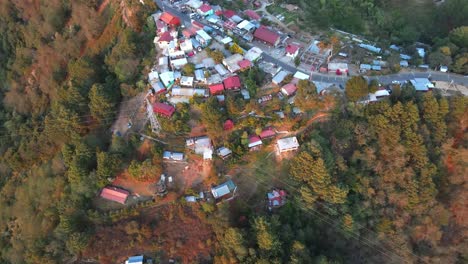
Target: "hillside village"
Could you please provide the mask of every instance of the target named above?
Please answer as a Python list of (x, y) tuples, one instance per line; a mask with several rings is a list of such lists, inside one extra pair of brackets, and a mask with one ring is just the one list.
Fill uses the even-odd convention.
[[(157, 56), (148, 75), (149, 89), (145, 94), (141, 109), (145, 112), (149, 121), (147, 127), (135, 132), (142, 135), (141, 139), (159, 144), (162, 149), (163, 171), (148, 183), (150, 193), (143, 194), (131, 190), (133, 186), (115, 180), (101, 191), (100, 196), (104, 199), (127, 206), (141, 200), (151, 199), (156, 202), (167, 202), (181, 196), (188, 203), (218, 204), (247, 195), (245, 182), (237, 184), (236, 163), (247, 162), (260, 152), (274, 155), (279, 162), (285, 158), (290, 158), (300, 147), (302, 133), (306, 133), (311, 124), (327, 118), (328, 112), (345, 92), (341, 82), (319, 81), (312, 77), (314, 73), (337, 77), (361, 74), (377, 74), (390, 71), (388, 63), (378, 56), (382, 50), (344, 32), (343, 42), (334, 40), (334, 45), (345, 46), (348, 39), (367, 52), (372, 61), (351, 66), (348, 53), (317, 39), (305, 44), (269, 26), (261, 24), (261, 17), (253, 10), (238, 12), (197, 0), (191, 0), (184, 3), (178, 3), (178, 8), (185, 14), (190, 13), (190, 23), (168, 11), (161, 10), (151, 15), (155, 25), (156, 35), (154, 42)], [(395, 81), (385, 85), (375, 81), (376, 88), (358, 102), (362, 104), (373, 103), (391, 96), (393, 86), (409, 83), (420, 93), (436, 88), (437, 83), (423, 77), (416, 77), (405, 82)], [(265, 192), (265, 203), (261, 206), (271, 211), (285, 203), (286, 192), (271, 185), (271, 192)], [(402, 68), (408, 67), (411, 56), (401, 53), (398, 64)], [(125, 263), (152, 263), (143, 256), (135, 256), (128, 259)], [(264, 55), (274, 56), (286, 66), (265, 61)], [(199, 178), (189, 180), (189, 174), (198, 174)], [(400, 53), (400, 48), (393, 45), (390, 49)], [(127, 134), (133, 130), (129, 119)], [(418, 53), (424, 58), (424, 48)], [(113, 131), (123, 137), (122, 131)], [(208, 174), (217, 174), (214, 179)], [(418, 65), (422, 69), (428, 66)], [(447, 71), (441, 66), (441, 72)]]

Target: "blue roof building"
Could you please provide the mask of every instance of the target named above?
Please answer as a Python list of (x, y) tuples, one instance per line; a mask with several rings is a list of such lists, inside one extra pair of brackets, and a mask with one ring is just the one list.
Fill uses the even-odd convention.
[(125, 263), (126, 264), (143, 264), (144, 262), (144, 256), (142, 255), (138, 256), (134, 256), (130, 257), (129, 258)]

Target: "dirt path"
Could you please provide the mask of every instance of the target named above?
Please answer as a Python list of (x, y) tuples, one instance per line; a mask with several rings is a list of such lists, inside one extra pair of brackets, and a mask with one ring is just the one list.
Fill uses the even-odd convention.
[(319, 119), (328, 117), (329, 115), (328, 113), (320, 112), (319, 112), (310, 119), (308, 121), (305, 126), (298, 130), (290, 133), (297, 135), (301, 133), (305, 130), (314, 122)]

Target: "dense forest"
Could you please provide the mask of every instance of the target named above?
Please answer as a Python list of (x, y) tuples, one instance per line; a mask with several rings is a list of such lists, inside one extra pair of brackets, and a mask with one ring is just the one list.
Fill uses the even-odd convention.
[[(319, 263), (327, 263), (323, 258), (342, 263), (425, 261), (430, 262), (461, 263), (466, 261), (466, 242), (464, 238), (467, 228), (462, 216), (467, 214), (462, 201), (466, 194), (466, 143), (467, 101), (465, 97), (442, 98), (431, 94), (418, 95), (394, 94), (389, 102), (382, 102), (366, 106), (351, 104), (344, 109), (337, 109), (332, 119), (309, 134), (303, 136), (304, 144), (300, 153), (293, 158), (289, 165), (290, 178), (283, 183), (289, 190), (300, 198), (281, 210), (279, 214), (255, 220), (247, 237), (256, 236), (256, 242), (262, 256), (270, 262), (311, 263), (314, 259)], [(258, 229), (265, 224), (266, 230)]]
[(93, 215), (90, 199), (104, 185), (128, 146), (117, 138), (112, 140), (107, 130), (117, 111), (116, 105), (123, 99), (145, 89), (141, 72), (151, 66), (152, 42), (154, 35), (154, 23), (149, 16), (156, 8), (152, 1), (145, 1), (144, 5), (139, 1), (70, 1), (66, 0), (32, 1), (0, 1), (0, 86), (2, 103), (0, 107), (0, 231), (0, 263), (64, 263), (84, 248), (92, 232), (91, 220)]
[(406, 1), (396, 0), (349, 0), (345, 1), (333, 0), (279, 0), (278, 3), (290, 3), (300, 5), (302, 12), (298, 22), (314, 32), (322, 30), (327, 30), (331, 27), (366, 37), (384, 47), (388, 47), (392, 44), (402, 45), (407, 53), (415, 54), (414, 42), (424, 43), (431, 46), (431, 53), (427, 59), (427, 63), (434, 67), (440, 65), (448, 65), (455, 73), (468, 74), (468, 15), (468, 2), (463, 0), (448, 0), (444, 1), (428, 0), (410, 0)]
[[(134, 161), (140, 140), (136, 137), (123, 138), (111, 135), (108, 128), (118, 112), (118, 104), (147, 89), (146, 77), (155, 57), (153, 45), (155, 26), (150, 14), (157, 9), (152, 1), (131, 0), (113, 1), (83, 0), (12, 0), (0, 2), (0, 178), (0, 263), (76, 263), (84, 257), (100, 263), (116, 263), (126, 257), (144, 252), (158, 255), (166, 243), (173, 249), (159, 254), (176, 256), (190, 250), (199, 250), (198, 263), (399, 263), (407, 262), (464, 263), (468, 261), (466, 236), (468, 231), (466, 199), (467, 194), (468, 100), (462, 96), (442, 97), (437, 91), (419, 94), (410, 86), (396, 87), (388, 100), (365, 106), (353, 101), (370, 90), (352, 91), (359, 79), (352, 79), (347, 85), (347, 98), (337, 97), (336, 106), (326, 122), (319, 123), (298, 137), (302, 147), (291, 160), (284, 160), (284, 174), (275, 175), (276, 184), (289, 192), (288, 204), (272, 212), (250, 207), (240, 199), (217, 206), (206, 204), (188, 205), (182, 200), (162, 209), (151, 207), (150, 203), (109, 215), (97, 209), (93, 202), (99, 191), (125, 163), (136, 176), (145, 174), (145, 164)], [(432, 1), (427, 1), (427, 9), (397, 8), (406, 5), (403, 1), (301, 1), (314, 24), (322, 27), (333, 26), (402, 41), (426, 40), (456, 49), (459, 54), (466, 54), (466, 35), (450, 33), (454, 28), (467, 24), (468, 5), (463, 0), (447, 0), (436, 13)], [(224, 113), (211, 111), (221, 106), (212, 98), (196, 105), (205, 113), (200, 120), (219, 130), (226, 114), (238, 116), (245, 104), (238, 97), (228, 95)], [(187, 130), (188, 105), (180, 104), (173, 123), (165, 119), (161, 124), (171, 132)], [(300, 105), (323, 103), (308, 82), (300, 82), (298, 93), (315, 100), (298, 100)], [(263, 79), (262, 73), (255, 68), (242, 76), (253, 96)], [(150, 149), (154, 163), (161, 162), (161, 148), (156, 145)], [(190, 239), (169, 240), (176, 233), (183, 237), (190, 233)], [(174, 222), (186, 223), (185, 229), (174, 228)], [(267, 157), (264, 166), (274, 166)], [(246, 149), (233, 150), (244, 155)], [(266, 184), (258, 179), (258, 186)], [(368, 89), (366, 84), (357, 87)]]

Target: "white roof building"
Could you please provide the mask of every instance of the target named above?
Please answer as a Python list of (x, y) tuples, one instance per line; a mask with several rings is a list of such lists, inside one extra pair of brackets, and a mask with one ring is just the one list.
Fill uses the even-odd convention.
[(195, 10), (199, 8), (203, 5), (203, 2), (199, 0), (191, 0), (186, 3), (185, 4), (185, 5), (190, 7), (194, 9)]
[(256, 47), (253, 47), (245, 53), (244, 58), (252, 62), (254, 62), (258, 60), (261, 56), (263, 52), (260, 48)]
[(187, 147), (194, 150), (195, 153), (199, 155), (203, 155), (204, 159), (211, 159), (212, 157), (213, 149), (210, 138), (206, 136), (202, 136), (204, 137), (193, 138), (186, 141)]
[(183, 52), (188, 53), (192, 52), (193, 50), (193, 45), (191, 39), (184, 39), (179, 42), (180, 48)]
[(153, 70), (148, 74), (148, 78), (150, 82), (153, 80), (157, 79), (158, 81), (159, 79), (159, 73), (157, 71)]
[(294, 74), (293, 78), (295, 78), (301, 80), (309, 80), (310, 76), (306, 74), (299, 71), (298, 71)]
[(233, 40), (231, 37), (228, 36), (226, 37), (222, 39), (221, 38), (221, 43), (225, 45), (226, 44), (228, 44), (234, 41)]
[(299, 144), (296, 137), (289, 137), (287, 138), (283, 138), (278, 140), (276, 146), (277, 144), (277, 149), (279, 153), (296, 150), (299, 148)]
[(369, 102), (375, 102), (382, 98), (390, 96), (390, 93), (385, 89), (381, 89), (383, 90), (379, 90), (374, 93), (369, 93)]
[(214, 66), (215, 70), (222, 76), (224, 76), (228, 74), (229, 73), (227, 69), (221, 64), (218, 64)]
[(176, 161), (180, 161), (184, 160), (184, 154), (179, 152), (164, 151), (163, 154), (163, 159)]
[(225, 147), (222, 147), (217, 150), (217, 155), (222, 158), (226, 158), (232, 154), (232, 151), (229, 149)]
[(171, 63), (172, 67), (177, 68), (175, 69), (179, 69), (181, 68), (188, 63), (187, 59), (185, 58), (181, 58), (179, 59), (171, 60)]
[(177, 87), (173, 87), (171, 90), (172, 97), (173, 96), (187, 96), (185, 97), (200, 96), (205, 97), (209, 94), (207, 94), (207, 90), (202, 88), (187, 88)]
[(242, 29), (248, 31), (249, 31), (255, 28), (255, 25), (251, 23), (251, 22), (247, 20), (244, 20), (238, 24), (237, 27), (237, 28)]
[(191, 87), (193, 86), (194, 77), (186, 76), (182, 76), (180, 81), (180, 85), (182, 86)]
[(173, 84), (175, 80), (174, 72), (170, 71), (168, 71), (160, 74), (159, 76), (161, 80), (161, 81), (166, 88), (170, 88)]

